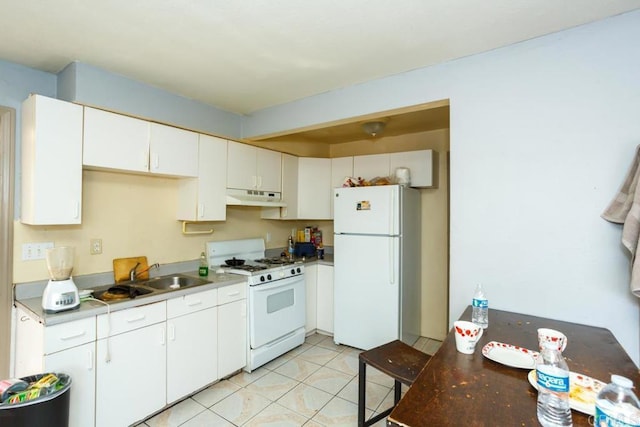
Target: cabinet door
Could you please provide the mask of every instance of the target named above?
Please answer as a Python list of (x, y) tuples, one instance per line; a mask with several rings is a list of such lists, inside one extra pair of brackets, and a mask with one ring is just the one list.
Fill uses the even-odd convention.
[(256, 164), (256, 147), (244, 144), (229, 141), (227, 155), (227, 188), (242, 189), (253, 189), (257, 187)]
[(334, 322), (333, 318), (334, 316), (333, 302), (334, 298), (333, 273), (333, 266), (318, 264), (317, 281), (317, 329), (328, 333), (333, 334), (334, 328), (333, 326)]
[(257, 157), (256, 161), (257, 189), (267, 191), (280, 192), (282, 189), (281, 171), (282, 163), (282, 156), (280, 152), (260, 148), (256, 148)]
[(242, 369), (246, 365), (247, 345), (246, 300), (242, 299), (222, 305), (218, 306), (218, 377), (223, 378), (238, 370)]
[(410, 168), (411, 187), (431, 187), (434, 185), (433, 174), (433, 150), (420, 150), (418, 151), (402, 152), (390, 154), (390, 170), (391, 174), (395, 173), (396, 168), (401, 167), (406, 167)]
[(389, 166), (389, 154), (377, 154), (373, 155), (354, 156), (353, 163), (353, 175), (356, 177), (360, 177), (366, 180), (370, 180), (376, 177), (385, 177), (390, 175)]
[(44, 372), (62, 372), (70, 375), (72, 382), (70, 393), (69, 420), (69, 426), (74, 427), (84, 427), (94, 425), (95, 412), (94, 414), (96, 391), (95, 346), (95, 341), (83, 345), (65, 350), (45, 356), (44, 361)]
[(167, 321), (167, 403), (171, 403), (213, 382), (218, 379), (217, 370), (217, 356), (218, 352), (217, 337), (217, 308), (213, 307), (172, 319)]
[(226, 220), (226, 187), (227, 165), (227, 140), (200, 134), (199, 136), (198, 173), (198, 179), (182, 179), (179, 184), (178, 197), (177, 219), (188, 221), (211, 221)]
[(84, 117), (84, 132), (83, 165), (102, 168), (142, 172), (147, 172), (149, 168), (149, 141), (150, 123), (142, 120), (91, 108), (85, 106)]
[(153, 173), (165, 175), (189, 177), (198, 177), (198, 134), (194, 132), (155, 123), (150, 123), (149, 162), (149, 171)]
[(306, 306), (306, 317), (305, 332), (308, 334), (316, 330), (317, 326), (317, 273), (318, 265), (310, 265), (305, 267), (305, 284)]
[(304, 158), (299, 158), (298, 171), (298, 218), (305, 219), (332, 219), (331, 206), (332, 193), (330, 185), (331, 177), (331, 160), (323, 158)]
[[(111, 337), (98, 340), (96, 355), (97, 364), (96, 393), (99, 397), (96, 401), (96, 427), (126, 426), (140, 420), (165, 406), (166, 400), (166, 366), (165, 323), (160, 323)], [(106, 360), (106, 355), (110, 355), (110, 361)]]
[(32, 95), (24, 101), (22, 108), (22, 201), (21, 223), (38, 225), (59, 224), (81, 224), (82, 190), (82, 106), (38, 95)]
[(354, 177), (353, 166), (353, 156), (348, 157), (332, 158), (331, 161), (331, 188), (335, 188), (342, 187), (346, 177)]

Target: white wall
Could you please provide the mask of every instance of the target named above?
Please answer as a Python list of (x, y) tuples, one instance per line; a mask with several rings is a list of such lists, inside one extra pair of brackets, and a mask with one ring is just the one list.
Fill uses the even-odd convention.
[(640, 137), (640, 10), (627, 14), (486, 53), (328, 93), (258, 112), (243, 128), (247, 135), (256, 135), (447, 98), (451, 99), (450, 254), (450, 323), (469, 305), (475, 284), (481, 281), (487, 290), (491, 307), (610, 328), (637, 365), (640, 359), (638, 301), (628, 291), (628, 260), (620, 244), (620, 227), (603, 221), (599, 216), (619, 188)]

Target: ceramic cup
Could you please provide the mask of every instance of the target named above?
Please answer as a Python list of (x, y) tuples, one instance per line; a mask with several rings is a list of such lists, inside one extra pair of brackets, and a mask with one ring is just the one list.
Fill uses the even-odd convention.
[(553, 329), (543, 328), (538, 328), (538, 333), (539, 347), (541, 351), (545, 342), (552, 342), (557, 344), (557, 348), (560, 352), (564, 351), (567, 345), (567, 337), (561, 332)]
[(476, 344), (483, 334), (483, 330), (480, 326), (468, 321), (459, 321), (454, 321), (456, 347), (459, 352), (467, 354), (471, 354), (474, 352)]

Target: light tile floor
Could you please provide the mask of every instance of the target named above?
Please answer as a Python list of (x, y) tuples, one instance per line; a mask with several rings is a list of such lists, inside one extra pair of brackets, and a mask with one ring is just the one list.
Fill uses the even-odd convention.
[[(172, 426), (193, 427), (276, 426), (280, 427), (293, 426), (317, 427), (328, 426), (357, 426), (358, 372), (358, 355), (360, 350), (335, 344), (332, 337), (315, 334), (306, 338), (304, 344), (250, 373), (241, 372), (227, 379), (222, 380), (141, 423), (139, 427), (165, 427)], [(393, 379), (369, 366), (367, 373), (366, 405), (368, 418), (390, 407), (393, 401)], [(428, 354), (434, 354), (442, 342), (422, 337), (413, 346)], [(384, 426), (386, 421), (380, 420), (375, 426)]]

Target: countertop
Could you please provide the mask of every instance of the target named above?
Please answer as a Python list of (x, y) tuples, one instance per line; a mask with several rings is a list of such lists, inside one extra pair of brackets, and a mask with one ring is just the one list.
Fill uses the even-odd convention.
[[(36, 320), (45, 325), (50, 326), (88, 317), (121, 310), (166, 300), (194, 293), (247, 281), (245, 276), (234, 274), (220, 274), (210, 270), (209, 274), (206, 278), (210, 283), (164, 292), (155, 293), (147, 296), (142, 296), (132, 299), (109, 304), (93, 300), (82, 301), (79, 308), (62, 312), (50, 314), (44, 312), (41, 305), (42, 301), (41, 296), (15, 300), (16, 306), (23, 308)], [(325, 254), (324, 260), (312, 257), (299, 258), (295, 260), (306, 265), (315, 263), (326, 265), (333, 265), (333, 254)], [(200, 278), (197, 271), (188, 271), (190, 272), (176, 273)]]

